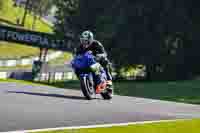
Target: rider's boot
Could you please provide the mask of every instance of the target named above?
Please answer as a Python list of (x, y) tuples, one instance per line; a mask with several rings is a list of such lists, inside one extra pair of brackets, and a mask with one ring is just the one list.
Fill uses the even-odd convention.
[(107, 82), (101, 78), (101, 70), (102, 68), (100, 64), (98, 63), (94, 63), (96, 64), (91, 65), (90, 69), (91, 67), (91, 69), (94, 73), (97, 79), (96, 93), (99, 94), (100, 93), (105, 89), (106, 89)]
[(102, 91), (106, 89), (107, 83), (104, 81), (102, 82), (96, 86), (96, 94), (100, 94)]
[(110, 70), (107, 66), (106, 68), (104, 68), (106, 72), (107, 77), (107, 81), (105, 82), (107, 82), (108, 90), (112, 93), (113, 92), (113, 88), (112, 77)]

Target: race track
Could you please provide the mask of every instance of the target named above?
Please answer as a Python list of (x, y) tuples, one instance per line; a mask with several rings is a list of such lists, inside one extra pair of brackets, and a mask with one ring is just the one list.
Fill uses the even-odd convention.
[(26, 85), (22, 84), (1, 82), (0, 85), (0, 132), (20, 130), (40, 129), (47, 128), (51, 128), (69, 126), (79, 126), (101, 124), (120, 123), (141, 121), (154, 120), (178, 119), (181, 118), (200, 118), (200, 106), (180, 103), (169, 102), (156, 100), (123, 96), (116, 96), (110, 101), (103, 100), (99, 97), (91, 101), (85, 100), (80, 91), (65, 89), (43, 86)]

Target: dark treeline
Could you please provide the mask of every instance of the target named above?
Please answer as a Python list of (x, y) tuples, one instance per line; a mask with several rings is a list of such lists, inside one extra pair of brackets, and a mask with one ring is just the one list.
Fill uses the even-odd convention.
[(116, 67), (119, 68), (129, 65), (136, 64), (143, 64), (147, 67), (148, 79), (156, 79), (171, 80), (192, 78), (200, 73), (200, 64), (198, 60), (200, 56), (200, 36), (200, 19), (199, 15), (200, 9), (200, 5), (196, 0), (152, 0), (154, 1), (146, 0), (73, 0), (57, 0), (56, 2), (58, 9), (56, 16), (59, 20), (56, 24), (56, 30), (60, 35), (73, 34), (76, 38), (80, 32), (84, 30), (89, 29), (95, 33), (97, 39), (102, 41)]

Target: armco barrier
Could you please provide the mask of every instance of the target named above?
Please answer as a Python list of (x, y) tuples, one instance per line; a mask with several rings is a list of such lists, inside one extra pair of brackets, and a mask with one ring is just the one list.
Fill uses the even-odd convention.
[[(32, 65), (34, 60), (38, 60), (38, 57), (31, 57), (33, 58), (29, 58), (15, 59), (1, 60), (0, 61), (0, 67), (14, 67), (18, 65), (23, 66), (28, 65)], [(49, 61), (53, 59), (57, 58), (62, 55), (62, 52), (58, 51), (59, 52), (53, 52), (55, 53), (48, 54), (46, 58), (47, 58), (47, 61)]]
[[(39, 81), (43, 81), (45, 80), (51, 82), (53, 82), (57, 80), (71, 80), (76, 79), (76, 78), (70, 66), (68, 65), (64, 65), (66, 66), (61, 66), (53, 67), (47, 66), (44, 68), (43, 69), (39, 76)], [(4, 71), (0, 72), (0, 79), (6, 79), (10, 78), (20, 80), (31, 80), (32, 78), (32, 71), (27, 69), (28, 70), (18, 70), (8, 71)]]

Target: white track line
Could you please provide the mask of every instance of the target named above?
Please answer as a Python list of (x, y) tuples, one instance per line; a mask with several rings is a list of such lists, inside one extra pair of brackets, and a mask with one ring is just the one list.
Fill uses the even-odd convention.
[(108, 124), (96, 125), (80, 126), (64, 127), (52, 128), (42, 129), (26, 130), (17, 131), (1, 132), (2, 133), (28, 133), (33, 132), (31, 133), (38, 132), (49, 131), (64, 130), (82, 129), (97, 128), (104, 128), (116, 126), (126, 126), (131, 125), (146, 124), (155, 123), (166, 122), (170, 122), (186, 120), (192, 120), (190, 119), (177, 119), (173, 120), (167, 120), (151, 121), (136, 122), (120, 123)]

